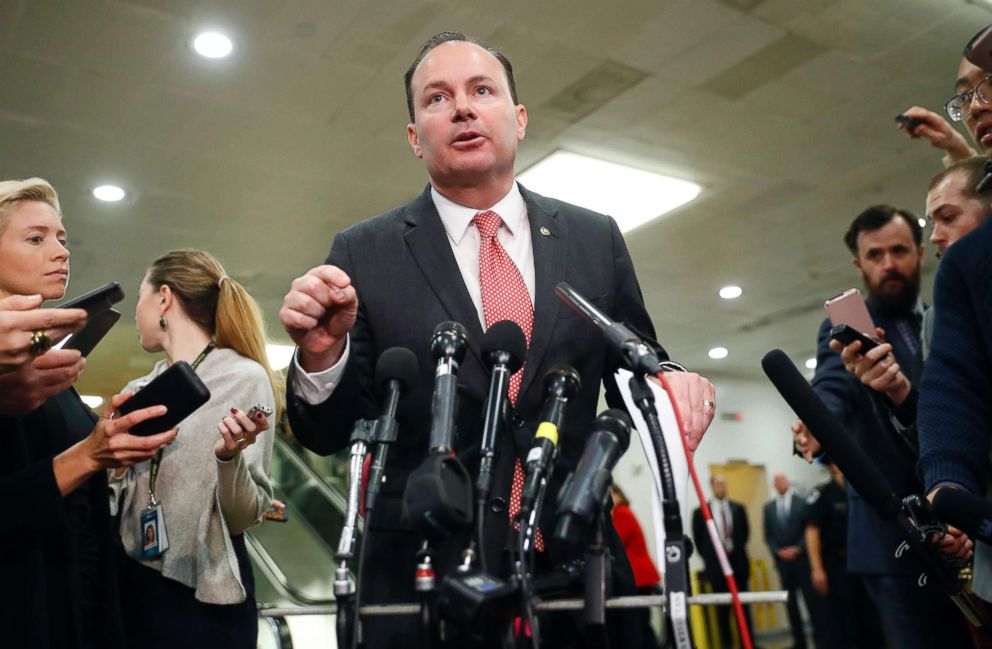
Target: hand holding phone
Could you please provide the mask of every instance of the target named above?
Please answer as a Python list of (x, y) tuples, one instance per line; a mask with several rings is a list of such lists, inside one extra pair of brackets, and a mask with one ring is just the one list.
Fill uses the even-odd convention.
[(842, 324), (834, 327), (830, 330), (830, 337), (834, 340), (836, 340), (846, 347), (852, 344), (856, 340), (861, 342), (861, 346), (858, 352), (863, 355), (880, 344), (875, 339), (871, 338), (847, 324)]
[(851, 288), (836, 296), (825, 301), (824, 305), (833, 326), (844, 324), (848, 325), (859, 332), (875, 332), (875, 325), (859, 290), (855, 288)]
[(88, 355), (116, 323), (121, 318), (121, 313), (115, 309), (110, 308), (105, 311), (89, 317), (83, 329), (70, 335), (61, 346), (62, 349), (74, 349), (79, 351), (84, 357)]
[(210, 392), (186, 361), (177, 361), (119, 407), (120, 413), (125, 415), (136, 410), (156, 405), (164, 405), (169, 409), (164, 416), (144, 421), (131, 428), (130, 433), (134, 435), (143, 436), (153, 435), (173, 428), (209, 400)]

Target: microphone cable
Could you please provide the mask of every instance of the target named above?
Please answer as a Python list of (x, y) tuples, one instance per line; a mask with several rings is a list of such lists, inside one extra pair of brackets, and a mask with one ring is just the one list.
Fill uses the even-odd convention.
[[(694, 466), (693, 457), (688, 445), (685, 427), (680, 410), (675, 400), (670, 399), (673, 410), (678, 426), (683, 449), (692, 481), (698, 498), (709, 536), (720, 562), (728, 588), (731, 594), (739, 631), (744, 649), (753, 649), (749, 628), (740, 598), (737, 584), (722, 542), (718, 535), (712, 513), (704, 496), (703, 491)], [(655, 375), (669, 395), (673, 394), (664, 372), (657, 372)]]

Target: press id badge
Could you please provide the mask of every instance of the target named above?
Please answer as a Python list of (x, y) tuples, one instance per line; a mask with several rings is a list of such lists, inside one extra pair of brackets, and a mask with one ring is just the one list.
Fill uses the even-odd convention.
[(169, 543), (165, 523), (163, 510), (160, 503), (145, 509), (140, 516), (140, 535), (142, 551), (141, 558), (145, 560), (154, 559), (168, 549)]

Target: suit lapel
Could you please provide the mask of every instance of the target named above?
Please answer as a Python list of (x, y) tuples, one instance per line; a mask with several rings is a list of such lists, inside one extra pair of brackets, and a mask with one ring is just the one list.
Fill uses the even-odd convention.
[(407, 206), (405, 217), (409, 228), (405, 235), (405, 241), (414, 260), (441, 304), (452, 319), (464, 325), (468, 333), (468, 344), (470, 352), (481, 362), (479, 346), (483, 333), (476, 309), (463, 280), (438, 212), (430, 196), (430, 185), (422, 195)]
[(564, 279), (567, 238), (567, 229), (562, 219), (558, 218), (557, 210), (521, 186), (520, 190), (526, 204), (531, 236), (535, 270), (535, 304), (534, 321), (524, 376), (521, 383), (520, 395), (525, 395), (534, 381), (550, 342), (562, 301), (555, 295), (555, 285)]

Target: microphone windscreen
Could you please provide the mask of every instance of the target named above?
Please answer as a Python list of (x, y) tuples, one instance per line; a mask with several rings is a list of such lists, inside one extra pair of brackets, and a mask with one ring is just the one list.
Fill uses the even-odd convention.
[(632, 422), (627, 412), (619, 409), (610, 409), (601, 413), (594, 422), (590, 430), (595, 431), (603, 430), (613, 433), (619, 442), (621, 450), (621, 454), (625, 452), (629, 446), (631, 433)]
[(375, 368), (375, 384), (381, 391), (390, 380), (397, 380), (402, 386), (402, 392), (407, 392), (413, 385), (417, 378), (419, 368), (416, 356), (410, 349), (403, 347), (393, 347), (386, 350), (380, 355)]
[(900, 509), (900, 502), (893, 492), (891, 486), (875, 465), (864, 454), (851, 436), (844, 429), (784, 352), (776, 349), (765, 355), (762, 361), (763, 370), (787, 403), (809, 429), (858, 493), (885, 519), (893, 517)]
[(509, 320), (502, 320), (495, 323), (487, 329), (480, 344), (480, 348), (483, 357), (489, 363), (496, 362), (488, 360), (493, 352), (506, 352), (509, 356), (509, 360), (506, 364), (511, 373), (515, 373), (522, 365), (527, 351), (525, 334), (516, 322)]
[(939, 519), (962, 530), (972, 537), (987, 543), (992, 543), (992, 502), (965, 490), (953, 487), (944, 487), (937, 491), (933, 501), (933, 511)]

